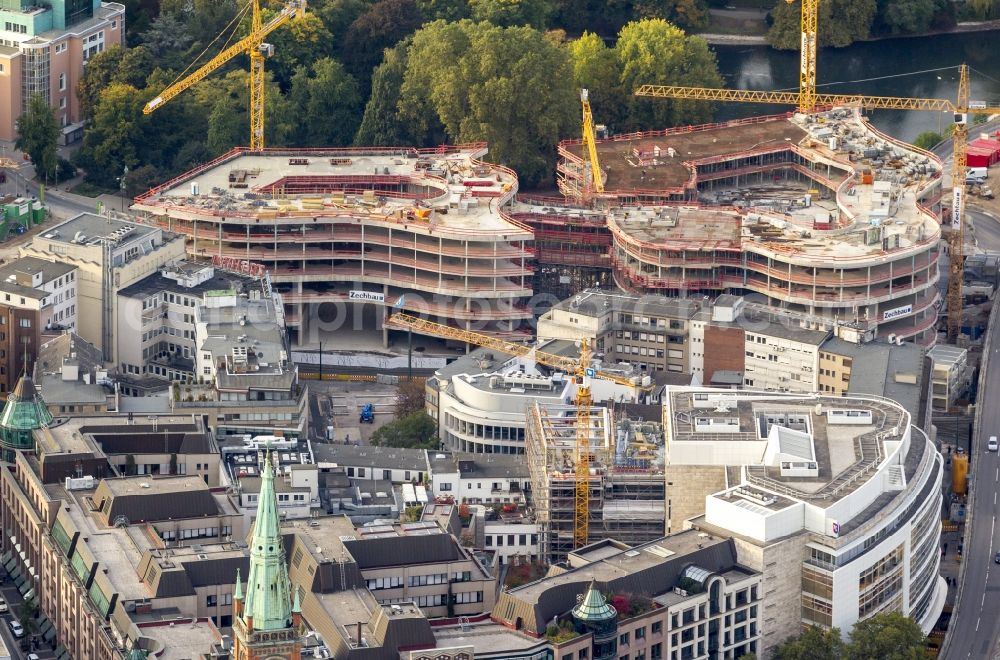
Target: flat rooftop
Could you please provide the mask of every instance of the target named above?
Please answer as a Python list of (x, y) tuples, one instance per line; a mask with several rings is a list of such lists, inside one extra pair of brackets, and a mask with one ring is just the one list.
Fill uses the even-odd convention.
[(505, 626), (491, 622), (485, 622), (468, 625), (454, 626), (437, 626), (433, 628), (434, 637), (441, 648), (468, 646), (472, 646), (476, 655), (489, 655), (502, 651), (522, 651), (548, 643), (543, 639), (536, 639), (515, 631)]
[[(642, 190), (653, 193), (689, 195), (695, 188), (698, 201), (736, 209), (732, 213), (716, 209), (673, 209), (656, 206), (613, 210), (608, 219), (613, 228), (639, 242), (666, 249), (740, 249), (750, 243), (783, 256), (860, 259), (924, 245), (941, 233), (938, 220), (919, 206), (917, 197), (942, 176), (940, 161), (872, 131), (856, 111), (838, 108), (818, 115), (765, 119), (756, 123), (733, 122), (725, 126), (639, 139), (611, 139), (597, 144), (603, 167), (610, 168), (605, 189), (610, 193)], [(794, 170), (800, 176), (734, 186), (730, 181), (743, 167), (749, 174), (761, 170)], [(789, 153), (778, 162), (740, 164), (739, 156)], [(652, 160), (654, 147), (660, 147), (655, 163), (638, 164), (636, 153), (643, 152)], [(581, 154), (581, 145), (568, 145), (569, 152)]]
[[(817, 504), (835, 501), (853, 492), (867, 480), (855, 477), (880, 463), (885, 456), (884, 443), (902, 436), (910, 422), (910, 417), (902, 406), (892, 401), (852, 397), (830, 397), (815, 395), (784, 395), (750, 391), (682, 389), (668, 390), (668, 404), (671, 453), (678, 456), (703, 455), (706, 464), (712, 464), (713, 458), (743, 462), (753, 483), (769, 489), (772, 493), (762, 497), (750, 492), (745, 499), (766, 509), (777, 510), (792, 504), (792, 499), (806, 499)], [(773, 428), (777, 427), (777, 450), (788, 461), (813, 463), (817, 469), (815, 476), (785, 475), (778, 464), (765, 465), (765, 450)], [(851, 415), (849, 419), (833, 415)]]
[(115, 239), (116, 235), (121, 236), (120, 244), (134, 241), (159, 232), (159, 229), (135, 223), (122, 221), (89, 213), (82, 213), (37, 235), (52, 242), (90, 244), (95, 240), (104, 237)]
[[(771, 120), (757, 123), (737, 124), (701, 131), (686, 132), (681, 131), (668, 135), (625, 140), (607, 140), (598, 142), (598, 155), (603, 168), (609, 169), (605, 186), (606, 191), (657, 190), (680, 187), (689, 180), (691, 173), (684, 165), (685, 161), (719, 156), (783, 142), (797, 143), (806, 137), (806, 131), (785, 119), (776, 117)], [(633, 150), (650, 152), (658, 145), (663, 153), (656, 166), (640, 166)], [(582, 145), (573, 145), (569, 150), (586, 159)], [(676, 155), (671, 159), (666, 152), (671, 147)]]
[[(221, 211), (238, 216), (276, 217), (297, 213), (343, 215), (414, 225), (425, 223), (428, 228), (515, 232), (519, 229), (501, 216), (491, 201), (516, 189), (518, 181), (507, 171), (475, 160), (486, 154), (485, 146), (472, 145), (467, 148), (452, 148), (446, 153), (419, 153), (413, 149), (360, 148), (297, 153), (285, 149), (262, 154), (232, 153), (216, 164), (203, 166), (187, 173), (166, 187), (153, 189), (137, 199), (134, 209), (163, 212), (161, 207), (172, 206), (170, 213), (182, 213), (184, 219)], [(427, 220), (417, 220), (407, 215), (415, 206), (414, 194), (423, 208), (448, 209), (447, 213), (432, 212)], [(381, 186), (374, 195), (343, 194), (354, 178), (357, 182), (353, 188), (371, 185)], [(192, 194), (194, 184), (199, 194)]]
[(190, 660), (203, 657), (211, 651), (213, 645), (221, 640), (220, 633), (210, 619), (178, 619), (180, 620), (141, 624), (137, 627), (142, 636), (155, 642), (154, 649), (156, 660)]

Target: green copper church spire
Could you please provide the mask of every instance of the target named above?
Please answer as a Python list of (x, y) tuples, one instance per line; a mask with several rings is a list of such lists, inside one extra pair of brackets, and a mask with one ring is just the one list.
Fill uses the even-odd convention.
[(280, 519), (274, 485), (274, 475), (270, 451), (265, 454), (265, 462), (261, 474), (261, 486), (259, 494), (257, 516), (251, 542), (250, 568), (246, 585), (245, 604), (243, 608), (243, 619), (255, 630), (268, 631), (288, 628), (291, 624), (292, 590), (285, 561), (280, 529)]

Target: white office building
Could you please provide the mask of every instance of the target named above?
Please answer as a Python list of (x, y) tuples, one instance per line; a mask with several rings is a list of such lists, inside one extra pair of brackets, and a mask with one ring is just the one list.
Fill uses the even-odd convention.
[(897, 611), (914, 618), (925, 632), (931, 629), (942, 610), (947, 589), (939, 571), (940, 559), (942, 458), (928, 437), (913, 424), (906, 409), (892, 400), (875, 397), (833, 397), (762, 392), (680, 388), (670, 391), (663, 405), (669, 461), (672, 466), (725, 466), (726, 486), (706, 496), (703, 514), (689, 519), (688, 524), (707, 533), (734, 537), (742, 563), (764, 573), (764, 652), (810, 623), (849, 632), (853, 624), (881, 612)]

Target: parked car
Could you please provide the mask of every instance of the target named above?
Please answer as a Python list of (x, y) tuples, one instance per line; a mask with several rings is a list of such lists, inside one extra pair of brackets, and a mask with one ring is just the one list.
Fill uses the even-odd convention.
[(25, 632), (21, 624), (16, 620), (11, 619), (8, 623), (12, 633), (16, 638), (20, 638), (24, 636)]

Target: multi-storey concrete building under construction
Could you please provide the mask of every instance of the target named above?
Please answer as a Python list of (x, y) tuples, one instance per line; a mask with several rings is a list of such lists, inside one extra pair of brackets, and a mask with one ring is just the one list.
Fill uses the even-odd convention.
[[(595, 407), (591, 409), (588, 439), (590, 450), (589, 511), (589, 542), (612, 538), (630, 544), (644, 543), (663, 535), (665, 524), (665, 489), (662, 430), (658, 424), (622, 420), (616, 423), (609, 408)], [(535, 403), (528, 408), (525, 450), (530, 472), (535, 519), (541, 527), (540, 554), (553, 564), (564, 559), (574, 549), (577, 431), (576, 406)]]
[[(507, 168), (483, 162), (485, 143), (427, 150), (387, 148), (246, 151), (238, 148), (140, 196), (133, 208), (148, 222), (188, 237), (188, 255), (267, 273), (286, 304), (285, 319), (292, 338), (301, 342), (323, 340), (325, 331), (382, 328), (383, 307), (397, 307), (463, 328), (473, 324), (494, 334), (525, 337), (521, 322), (533, 316), (526, 303), (532, 294), (533, 258), (531, 229), (510, 216), (504, 208), (517, 192), (517, 175)], [(381, 339), (390, 341), (387, 328)]]

